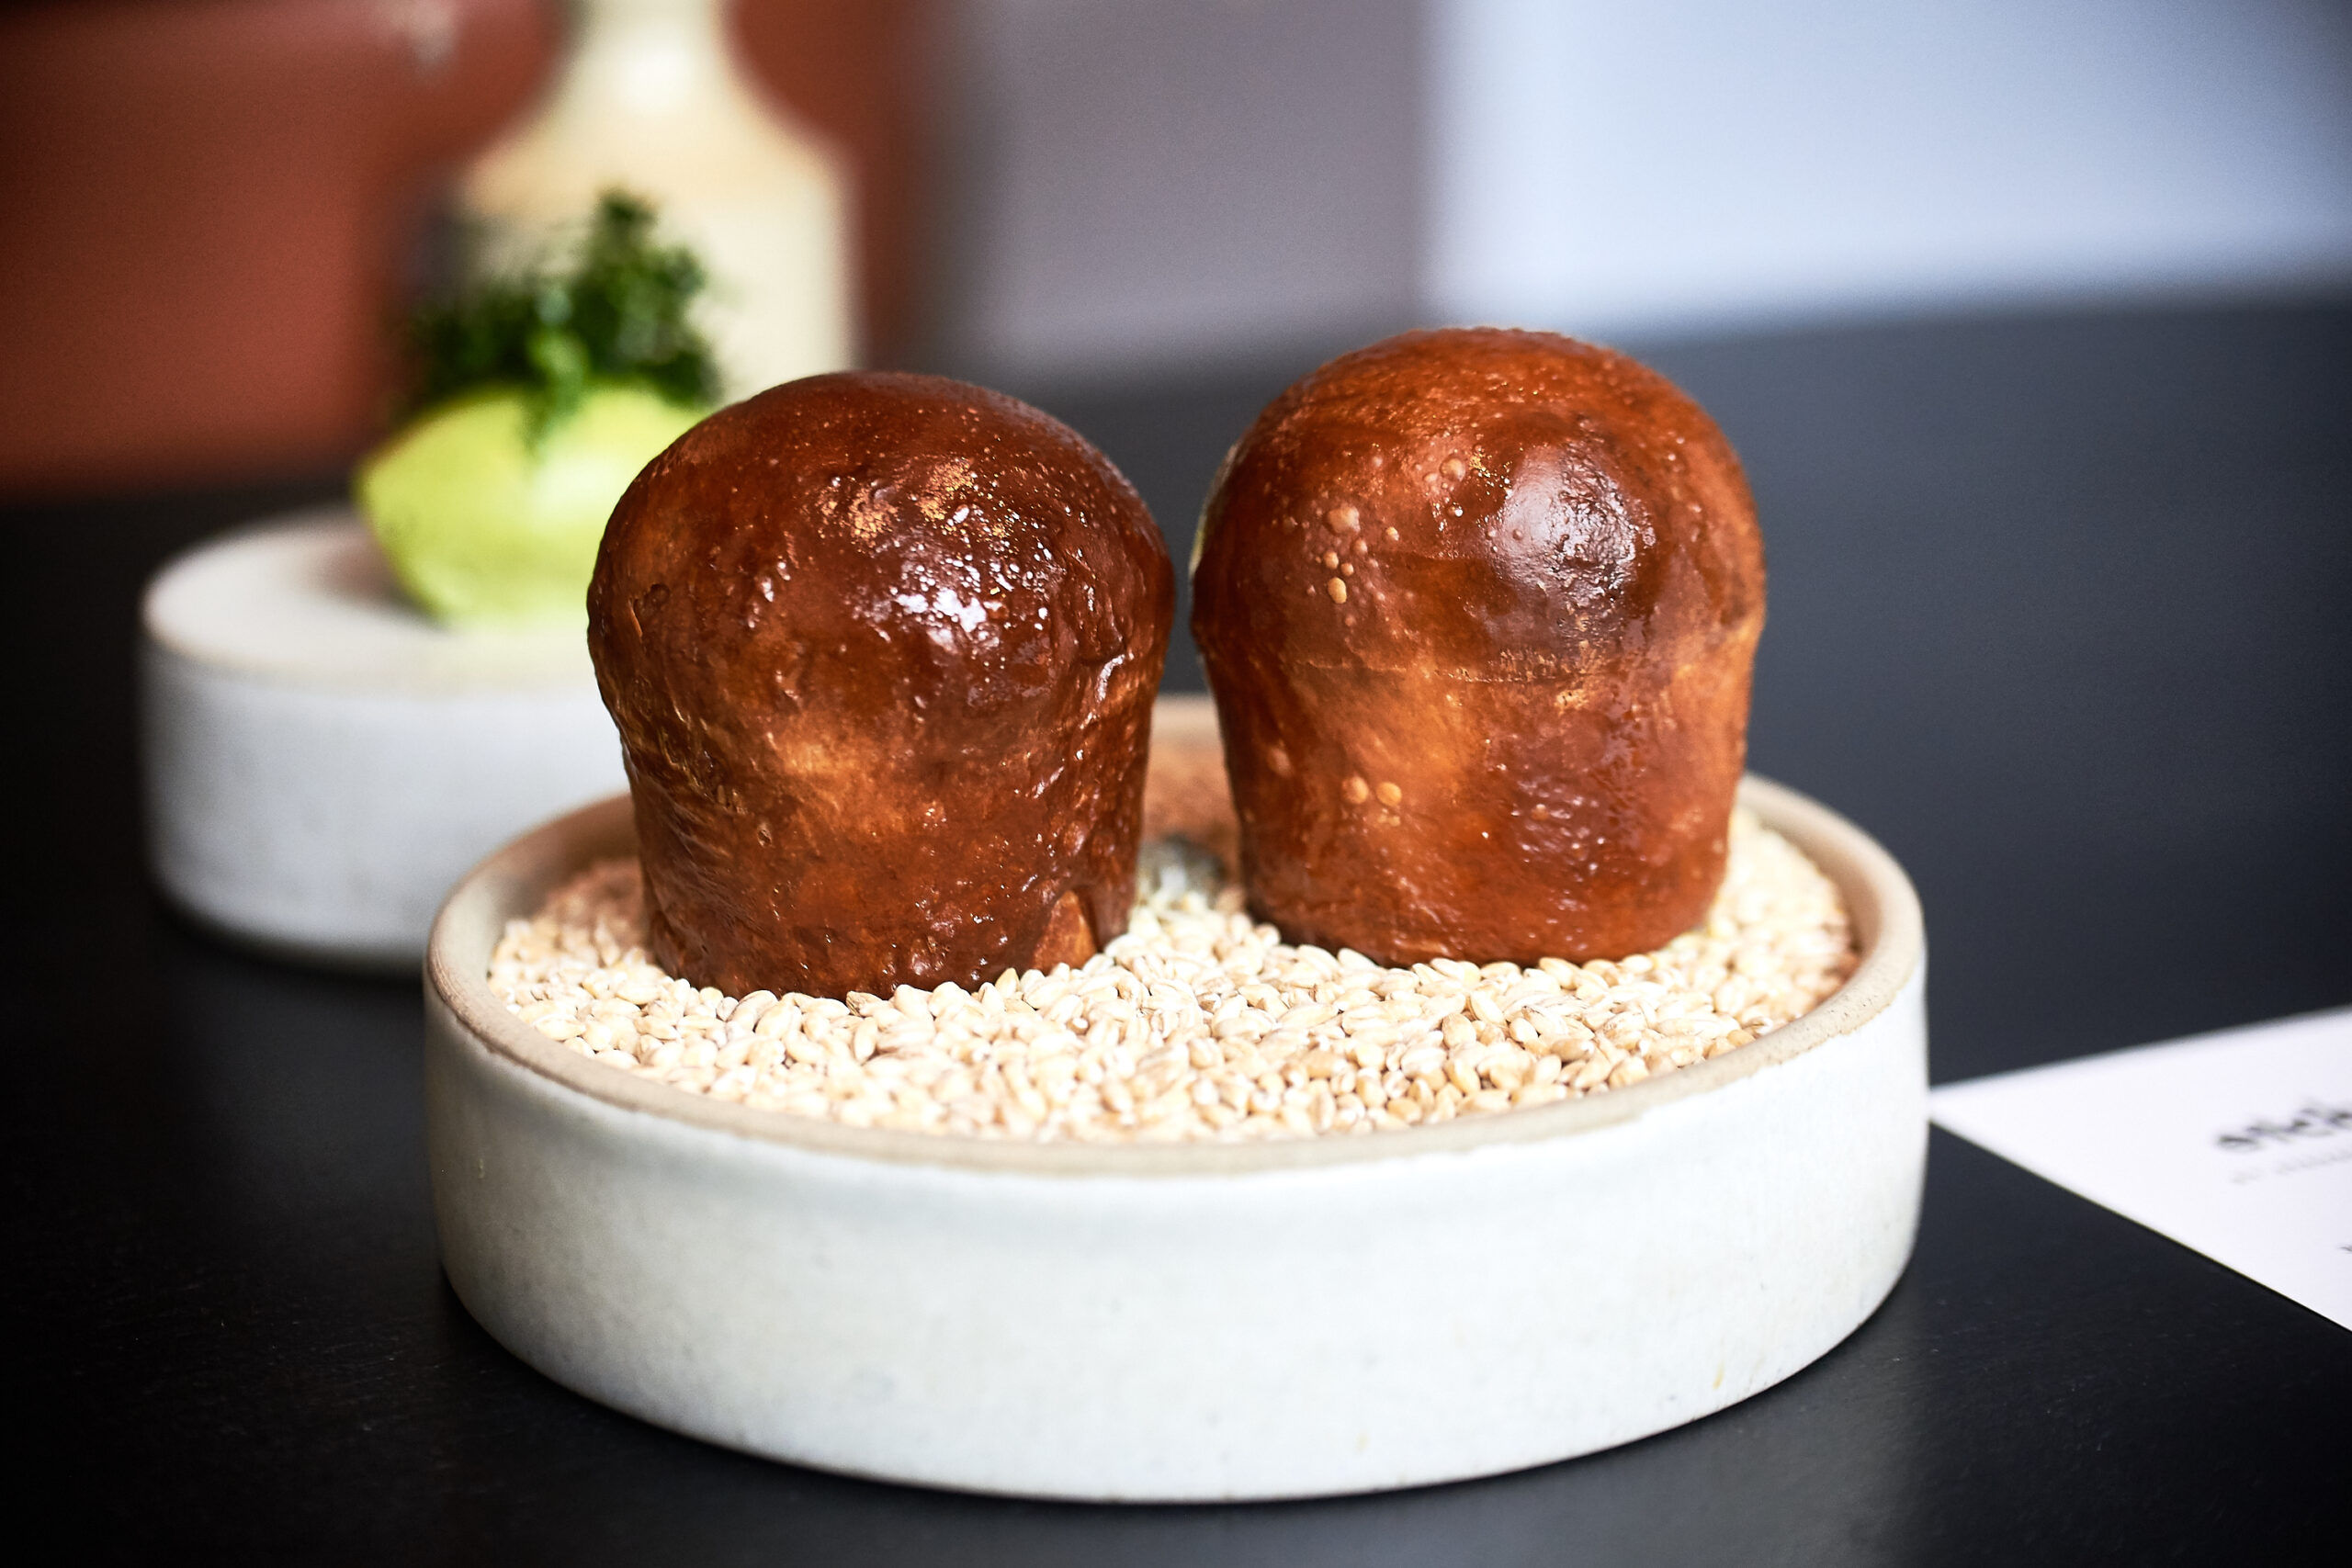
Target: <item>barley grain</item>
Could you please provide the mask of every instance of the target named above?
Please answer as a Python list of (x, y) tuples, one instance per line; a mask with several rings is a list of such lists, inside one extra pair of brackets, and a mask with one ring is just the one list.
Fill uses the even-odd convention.
[[(533, 919), (511, 921), (491, 959), (489, 981), (518, 1019), (596, 1062), (760, 1111), (959, 1136), (1053, 1140), (1235, 1140), (1368, 1133), (1609, 1092), (1736, 1049), (1806, 1011), (1841, 985), (1855, 963), (1850, 926), (1835, 887), (1790, 843), (1741, 813), (1735, 818), (1725, 880), (1704, 921), (1656, 952), (1612, 962), (1477, 964), (1450, 958), (1388, 970), (1359, 953), (1289, 945), (1245, 915), (1238, 888), (1206, 886), (1181, 857), (1148, 883), (1128, 931), (1080, 967), (1004, 974), (970, 990), (953, 985), (833, 998), (756, 991), (738, 1000), (663, 975), (645, 951), (641, 886), (633, 863), (601, 863), (557, 890)], [(1395, 805), (1389, 790), (1350, 779), (1349, 798)]]

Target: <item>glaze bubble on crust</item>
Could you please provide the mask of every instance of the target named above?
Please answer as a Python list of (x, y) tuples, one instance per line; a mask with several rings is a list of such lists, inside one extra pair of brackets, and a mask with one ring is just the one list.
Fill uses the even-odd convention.
[(778, 1113), (942, 1134), (1046, 1140), (1241, 1140), (1369, 1133), (1605, 1092), (1730, 1051), (1807, 1012), (1843, 984), (1857, 961), (1849, 917), (1834, 885), (1790, 842), (1741, 811), (1734, 818), (1727, 874), (1703, 922), (1657, 951), (1613, 962), (1475, 964), (1449, 960), (1386, 969), (1354, 953), (1286, 944), (1247, 916), (1216, 858), (1173, 840), (1147, 846), (1132, 927), (1081, 967), (1005, 976), (968, 991), (957, 985), (835, 998), (758, 992), (738, 998), (667, 976), (647, 955), (640, 883), (633, 861), (601, 862), (560, 887), (534, 919), (512, 920), (492, 956), (489, 983), (514, 1013), (543, 1033), (620, 1071)]

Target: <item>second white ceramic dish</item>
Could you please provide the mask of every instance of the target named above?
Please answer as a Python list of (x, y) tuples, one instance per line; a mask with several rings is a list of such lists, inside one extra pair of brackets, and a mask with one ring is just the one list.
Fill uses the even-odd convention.
[(618, 740), (600, 701), (580, 627), (506, 633), (453, 631), (432, 623), (401, 599), (363, 523), (338, 506), (273, 521), (203, 544), (167, 565), (147, 590), (141, 658), (143, 761), (153, 869), (166, 894), (198, 919), (244, 942), (300, 959), (379, 968), (410, 969), (420, 961), (433, 914), (450, 885), (482, 855), (531, 823), (625, 786)]
[(1261, 1144), (1105, 1146), (980, 1141), (856, 1129), (695, 1097), (600, 1066), (521, 1024), (486, 987), (487, 956), (503, 926), (589, 862), (631, 850), (627, 801), (612, 801), (536, 831), (475, 870), (441, 911), (428, 960), (427, 1111), (431, 1173), (446, 1269), (468, 1309), (510, 1349), (566, 1386), (666, 1427), (744, 1450), (856, 1474), (994, 1493), (1093, 1500), (1223, 1500), (1339, 1494), (1486, 1475), (1604, 1449), (1716, 1411), (1785, 1378), (1833, 1348), (1878, 1305), (1905, 1267), (1917, 1223), (1925, 1146), (1924, 945), (1917, 902), (1900, 869), (1864, 834), (1802, 795), (1751, 779), (1742, 798), (1838, 881), (1864, 950), (1853, 980), (1814, 1012), (1740, 1051), (1603, 1096), (1397, 1133)]

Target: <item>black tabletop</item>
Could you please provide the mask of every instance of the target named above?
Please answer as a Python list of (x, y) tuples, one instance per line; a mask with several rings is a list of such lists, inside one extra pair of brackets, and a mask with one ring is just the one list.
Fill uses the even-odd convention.
[[(422, 1151), (417, 986), (303, 973), (220, 947), (161, 909), (143, 874), (130, 694), (138, 583), (168, 549), (269, 508), (333, 492), (324, 483), (6, 509), (14, 846), (6, 889), (9, 1472), (20, 1518), (66, 1526), (76, 1559), (238, 1554), (343, 1561), (1217, 1563), (2150, 1562), (2340, 1546), (2352, 1450), (2352, 1335), (2198, 1256), (1940, 1133), (1934, 1135), (1918, 1253), (1884, 1308), (1819, 1364), (1729, 1412), (1607, 1454), (1488, 1481), (1374, 1497), (1246, 1507), (1114, 1508), (1008, 1502), (863, 1483), (755, 1461), (664, 1433), (571, 1395), (510, 1358), (470, 1321), (438, 1273)], [(1759, 664), (1752, 761), (1880, 834), (1918, 880), (1929, 919), (1932, 1048), (1938, 1081), (2352, 1000), (2352, 308), (2317, 306), (2018, 317), (1637, 347), (1713, 410), (1749, 465), (1771, 551), (1772, 608)], [(1103, 444), (1136, 480), (1182, 551), (1208, 472), (1260, 401), (1305, 365), (1281, 364), (1137, 391), (1024, 389)], [(1171, 662), (1171, 686), (1198, 685), (1188, 646)]]

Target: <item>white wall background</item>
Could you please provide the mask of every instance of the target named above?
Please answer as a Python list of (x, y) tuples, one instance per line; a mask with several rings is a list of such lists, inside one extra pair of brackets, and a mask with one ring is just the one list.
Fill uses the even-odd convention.
[(1596, 331), (1650, 330), (2027, 299), (2256, 288), (2352, 276), (2352, 7), (2308, 0), (1437, 0), (1426, 299), (1441, 318), (1529, 321)]
[(1302, 346), (1333, 346), (1421, 320), (1505, 321), (1604, 334), (1690, 332), (2022, 301), (2248, 293), (2352, 285), (2352, 6), (2319, 0), (962, 0), (952, 155), (957, 193), (942, 355), (966, 372), (1016, 381), (1126, 379)]
[(953, 365), (1009, 377), (1107, 376), (1241, 353), (1262, 342), (1411, 318), (1419, 309), (1427, 16), (1421, 0), (964, 0), (949, 78), (961, 90), (949, 162), (958, 196), (948, 273), (946, 356)]

